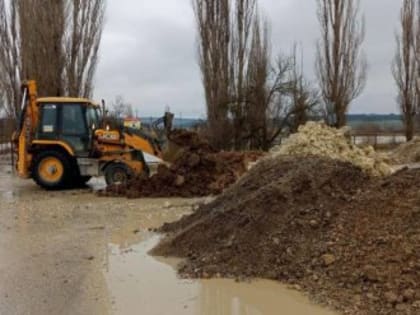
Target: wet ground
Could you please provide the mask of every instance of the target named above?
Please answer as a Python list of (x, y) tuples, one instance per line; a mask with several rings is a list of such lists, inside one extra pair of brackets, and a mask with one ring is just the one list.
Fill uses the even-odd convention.
[[(0, 162), (0, 314), (132, 314), (157, 315), (163, 314), (178, 315), (182, 314), (225, 315), (268, 315), (273, 314), (302, 315), (311, 314), (320, 315), (333, 313), (311, 304), (304, 296), (277, 283), (265, 281), (254, 281), (250, 283), (239, 283), (223, 279), (201, 281), (183, 280), (177, 278), (174, 266), (177, 261), (151, 257), (147, 253), (158, 241), (160, 236), (149, 231), (165, 222), (174, 220), (191, 211), (198, 200), (184, 199), (149, 199), (133, 200), (96, 197), (89, 189), (63, 192), (45, 192), (30, 181), (17, 179)], [(95, 188), (101, 185), (101, 181), (94, 181)]]

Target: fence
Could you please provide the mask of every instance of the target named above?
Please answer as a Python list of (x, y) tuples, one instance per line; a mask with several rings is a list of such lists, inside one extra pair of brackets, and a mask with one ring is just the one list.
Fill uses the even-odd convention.
[(372, 145), (376, 149), (386, 149), (398, 146), (398, 145), (406, 142), (406, 138), (403, 131), (358, 131), (356, 130), (351, 133), (351, 138), (353, 143), (359, 145)]

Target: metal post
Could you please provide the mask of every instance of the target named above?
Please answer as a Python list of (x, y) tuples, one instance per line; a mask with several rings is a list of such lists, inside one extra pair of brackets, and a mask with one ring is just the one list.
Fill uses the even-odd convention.
[(15, 166), (14, 157), (14, 152), (13, 143), (14, 142), (10, 141), (10, 150), (11, 160), (11, 164), (12, 174), (16, 173), (15, 172), (15, 171), (14, 164)]

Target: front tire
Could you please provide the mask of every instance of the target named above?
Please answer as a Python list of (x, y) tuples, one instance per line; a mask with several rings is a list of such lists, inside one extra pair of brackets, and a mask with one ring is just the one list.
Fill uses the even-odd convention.
[(70, 159), (67, 155), (63, 153), (58, 151), (49, 150), (40, 153), (36, 155), (33, 166), (32, 176), (35, 182), (40, 186), (45, 189), (50, 190), (56, 190), (66, 188), (69, 184), (72, 172)]
[(107, 185), (125, 184), (133, 177), (133, 173), (131, 169), (126, 164), (120, 163), (112, 163), (106, 167), (104, 171), (105, 180)]

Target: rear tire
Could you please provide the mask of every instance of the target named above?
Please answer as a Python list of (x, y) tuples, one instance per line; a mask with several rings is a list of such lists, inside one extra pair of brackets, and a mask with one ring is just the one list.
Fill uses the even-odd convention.
[(35, 182), (40, 186), (45, 189), (50, 190), (56, 190), (66, 188), (69, 184), (72, 172), (71, 163), (70, 158), (66, 154), (59, 151), (51, 150), (47, 150), (36, 155), (33, 165), (32, 176)]
[(106, 167), (104, 171), (105, 179), (106, 183), (108, 186), (118, 184), (125, 184), (133, 177), (133, 173), (131, 169), (126, 164), (120, 163), (111, 163)]

